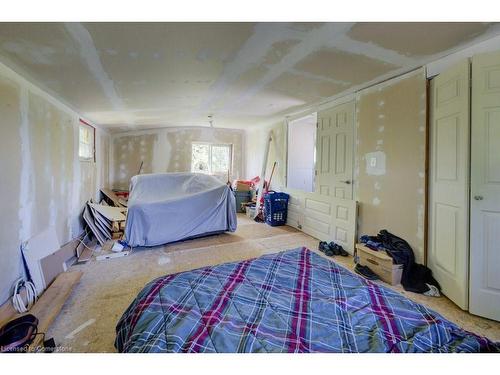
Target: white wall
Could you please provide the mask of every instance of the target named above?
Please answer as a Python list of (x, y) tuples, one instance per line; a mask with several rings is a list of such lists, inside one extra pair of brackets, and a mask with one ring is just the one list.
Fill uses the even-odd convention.
[(131, 177), (136, 175), (141, 164), (143, 161), (142, 173), (191, 172), (191, 143), (196, 142), (204, 142), (230, 144), (233, 146), (232, 174), (230, 180), (241, 179), (245, 175), (244, 168), (244, 161), (245, 131), (236, 129), (199, 127), (171, 127), (146, 130), (125, 132), (112, 135), (110, 168), (111, 176), (111, 184), (113, 188), (125, 189), (129, 187)]
[(271, 184), (271, 188), (275, 190), (280, 190), (285, 187), (286, 167), (286, 123), (283, 121), (270, 126), (248, 130), (246, 133), (246, 178), (249, 179), (260, 175), (264, 158), (265, 148), (269, 133), (272, 129), (274, 136), (274, 140), (271, 144), (266, 169), (266, 179), (268, 181), (274, 162), (278, 162), (275, 170)]
[(287, 182), (287, 187), (300, 190), (307, 192), (314, 192), (315, 160), (314, 161), (315, 152), (315, 140), (317, 116), (314, 114), (304, 118), (293, 121), (288, 124), (288, 143)]
[(96, 141), (98, 148), (96, 155), (97, 162), (80, 162), (78, 156), (79, 115), (69, 108), (4, 65), (0, 64), (0, 116), (2, 135), (0, 139), (0, 171), (1, 175), (0, 192), (0, 304), (9, 298), (12, 284), (23, 272), (20, 250), (20, 244), (51, 226), (55, 228), (60, 244), (65, 244), (80, 234), (82, 230), (81, 212), (85, 201), (97, 194), (98, 184), (106, 184), (105, 168), (107, 161), (109, 138), (107, 132), (98, 129), (96, 133)]

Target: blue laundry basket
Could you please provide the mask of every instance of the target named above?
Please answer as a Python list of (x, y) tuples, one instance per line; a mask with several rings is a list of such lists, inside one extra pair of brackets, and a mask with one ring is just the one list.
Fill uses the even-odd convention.
[(265, 222), (269, 225), (274, 226), (278, 226), (285, 225), (287, 220), (287, 210), (289, 195), (281, 192), (270, 191), (264, 195), (264, 210)]

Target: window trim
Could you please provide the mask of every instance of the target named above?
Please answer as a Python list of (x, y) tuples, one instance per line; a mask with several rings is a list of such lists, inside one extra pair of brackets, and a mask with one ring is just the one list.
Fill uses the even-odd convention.
[(234, 154), (233, 150), (234, 146), (232, 143), (217, 142), (195, 141), (191, 141), (191, 154), (190, 171), (193, 173), (204, 173), (202, 172), (193, 172), (193, 165), (192, 153), (193, 145), (197, 144), (204, 145), (209, 145), (209, 175), (214, 176), (221, 176), (222, 174), (212, 172), (212, 146), (229, 146), (229, 175), (232, 176), (233, 172), (233, 154)]
[(80, 138), (79, 138), (78, 147), (78, 152), (79, 160), (83, 162), (96, 162), (96, 128), (92, 125), (86, 121), (80, 118), (79, 120), (78, 133), (78, 137), (79, 137), (80, 127), (82, 124), (92, 129), (93, 142), (92, 147), (92, 156), (89, 158), (85, 158), (80, 156), (79, 152), (80, 142)]

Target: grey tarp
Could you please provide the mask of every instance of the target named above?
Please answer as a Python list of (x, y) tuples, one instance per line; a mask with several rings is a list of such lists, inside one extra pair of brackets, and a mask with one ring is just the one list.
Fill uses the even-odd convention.
[(127, 243), (131, 246), (154, 246), (211, 233), (226, 231), (235, 231), (237, 226), (235, 198), (230, 188), (213, 176), (191, 173), (163, 173), (159, 174), (145, 174), (132, 177), (131, 181), (125, 235)]

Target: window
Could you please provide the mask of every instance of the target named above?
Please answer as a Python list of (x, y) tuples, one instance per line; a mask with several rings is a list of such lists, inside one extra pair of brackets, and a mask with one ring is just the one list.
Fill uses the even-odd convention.
[(192, 152), (191, 171), (197, 173), (202, 173), (220, 176), (226, 176), (231, 173), (232, 145), (228, 144), (193, 143), (192, 144)]
[(95, 144), (94, 140), (95, 134), (95, 128), (86, 123), (80, 120), (79, 127), (79, 156), (80, 160), (85, 161), (95, 161), (94, 157), (95, 153)]

